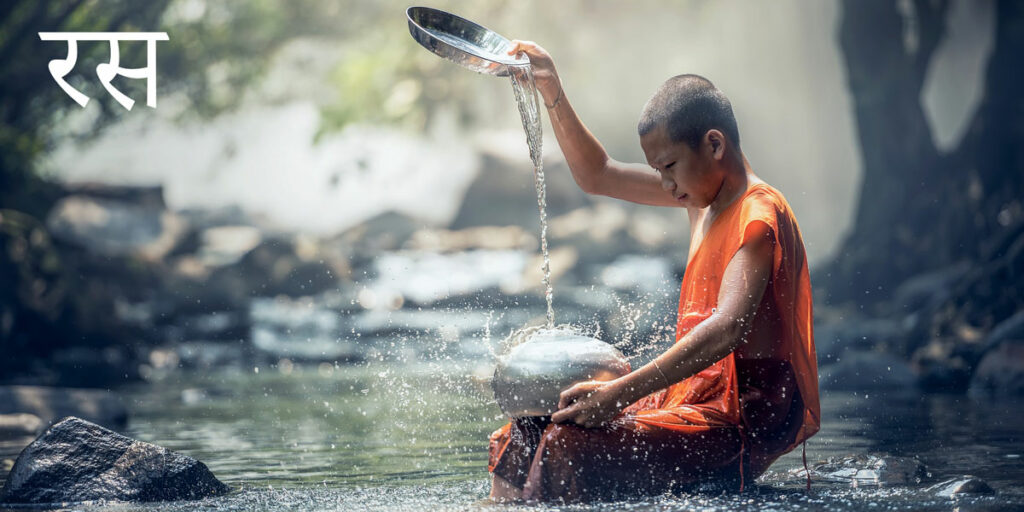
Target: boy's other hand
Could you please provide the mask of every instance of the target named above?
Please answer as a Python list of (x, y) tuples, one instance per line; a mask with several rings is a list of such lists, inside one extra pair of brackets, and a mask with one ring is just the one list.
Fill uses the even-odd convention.
[(548, 105), (556, 100), (561, 88), (560, 81), (552, 58), (547, 51), (532, 41), (513, 40), (511, 48), (507, 55), (515, 55), (524, 54), (530, 60), (534, 75), (534, 79), (538, 89)]

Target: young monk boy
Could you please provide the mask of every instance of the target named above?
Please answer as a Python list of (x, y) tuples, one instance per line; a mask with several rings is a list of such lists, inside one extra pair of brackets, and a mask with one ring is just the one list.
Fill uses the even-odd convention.
[(820, 423), (816, 361), (812, 330), (812, 299), (803, 241), (791, 209), (782, 194), (755, 175), (740, 148), (740, 137), (729, 100), (709, 81), (693, 74), (668, 79), (643, 108), (638, 129), (648, 166), (613, 161), (572, 109), (549, 53), (532, 42), (515, 42), (511, 54), (526, 53), (559, 143), (576, 182), (584, 191), (648, 205), (686, 208), (690, 222), (690, 247), (680, 298), (675, 345), (648, 364), (614, 381), (580, 383), (562, 392), (559, 408), (550, 418), (517, 418), (490, 436), (489, 470), (493, 473), (491, 497), (496, 500), (581, 501), (663, 493), (708, 481), (724, 482), (739, 489), (765, 471), (772, 462), (814, 434)]

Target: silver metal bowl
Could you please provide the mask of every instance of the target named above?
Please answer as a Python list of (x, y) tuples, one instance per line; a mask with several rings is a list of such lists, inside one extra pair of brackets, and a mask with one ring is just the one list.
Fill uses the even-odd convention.
[(506, 54), (512, 47), (511, 42), (495, 32), (463, 18), (441, 10), (424, 7), (411, 7), (406, 10), (410, 33), (414, 39), (427, 49), (440, 56), (479, 73), (503, 76), (509, 75), (509, 66), (528, 66), (530, 61), (524, 56), (512, 57)]
[(492, 383), (495, 398), (502, 411), (511, 417), (546, 416), (556, 411), (561, 392), (576, 383), (588, 380), (612, 380), (630, 372), (630, 365), (622, 353), (613, 346), (600, 340), (561, 330), (541, 330), (522, 343), (514, 347), (504, 356), (499, 358)]

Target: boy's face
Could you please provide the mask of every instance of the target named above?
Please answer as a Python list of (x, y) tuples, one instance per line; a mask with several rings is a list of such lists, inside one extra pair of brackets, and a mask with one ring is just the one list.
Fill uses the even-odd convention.
[(702, 140), (696, 151), (692, 149), (684, 142), (674, 142), (669, 139), (667, 126), (663, 123), (647, 134), (641, 137), (641, 145), (649, 165), (660, 173), (662, 181), (662, 188), (684, 207), (695, 208), (705, 208), (715, 199), (721, 188), (724, 175), (715, 161), (721, 160), (722, 144), (715, 144), (709, 139), (721, 135), (716, 131), (709, 131)]

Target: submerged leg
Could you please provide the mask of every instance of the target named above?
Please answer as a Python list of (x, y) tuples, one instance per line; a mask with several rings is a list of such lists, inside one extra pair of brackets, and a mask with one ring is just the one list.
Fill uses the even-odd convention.
[(523, 486), (543, 432), (550, 421), (550, 417), (527, 417), (515, 419), (491, 435), (489, 451), (489, 468), (492, 473), (492, 487), (490, 495), (492, 500), (502, 502), (521, 500)]
[(709, 427), (685, 433), (659, 428), (642, 427), (630, 422), (622, 422), (606, 428), (587, 429), (573, 425), (551, 425), (545, 430), (523, 489), (523, 498), (527, 501), (560, 501), (575, 502), (658, 494), (699, 482), (730, 477), (733, 472), (738, 473), (741, 444), (738, 429), (734, 427)]

